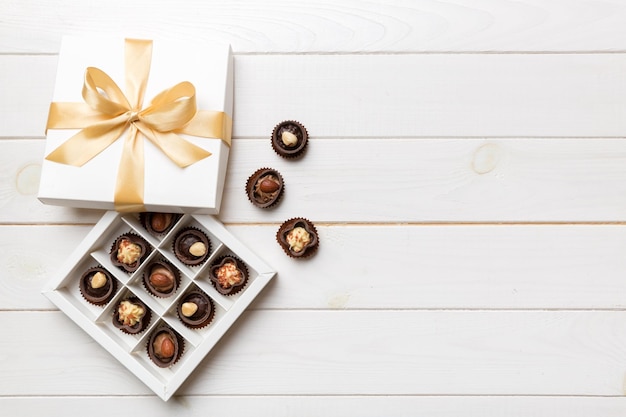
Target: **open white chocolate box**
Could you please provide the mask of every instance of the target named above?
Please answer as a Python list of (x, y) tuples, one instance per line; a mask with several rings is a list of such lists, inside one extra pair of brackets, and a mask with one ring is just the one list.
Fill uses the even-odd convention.
[[(161, 238), (151, 235), (140, 222), (138, 214), (125, 214), (109, 211), (104, 215), (69, 258), (44, 292), (49, 299), (165, 401), (169, 399), (241, 314), (275, 275), (269, 266), (233, 237), (220, 222), (210, 215), (182, 215), (172, 229)], [(207, 272), (214, 261), (225, 255), (235, 256), (244, 262), (248, 269), (248, 280), (244, 288), (236, 294), (226, 296), (219, 293), (212, 284)], [(184, 339), (184, 352), (178, 361), (169, 368), (161, 368), (151, 361), (147, 353), (148, 340), (152, 331), (162, 324), (168, 325)], [(204, 231), (209, 238), (211, 249), (209, 257), (202, 265), (191, 267), (184, 265), (174, 254), (172, 246), (174, 235), (188, 225)], [(125, 233), (135, 233), (150, 243), (152, 250), (148, 257), (134, 273), (128, 273), (113, 265), (110, 259), (110, 251), (116, 238)], [(215, 306), (215, 316), (208, 326), (196, 330), (186, 327), (179, 319), (176, 310), (177, 304), (184, 295), (193, 289), (200, 289), (212, 299)], [(79, 288), (79, 281), (86, 270), (100, 264), (117, 279), (117, 290), (113, 299), (103, 306), (92, 305), (84, 299)], [(113, 311), (119, 301), (131, 295), (137, 296), (153, 313), (147, 330), (135, 335), (126, 334), (112, 324)], [(180, 285), (174, 294), (167, 298), (159, 298), (152, 295), (145, 289), (142, 279), (145, 267), (160, 257), (165, 258), (180, 271)]]

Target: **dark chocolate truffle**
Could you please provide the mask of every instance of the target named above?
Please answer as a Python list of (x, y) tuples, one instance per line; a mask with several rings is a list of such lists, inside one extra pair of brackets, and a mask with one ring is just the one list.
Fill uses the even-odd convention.
[(305, 127), (299, 122), (291, 120), (287, 120), (276, 125), (272, 132), (271, 143), (274, 150), (277, 154), (285, 158), (297, 158), (302, 156), (306, 148), (308, 141), (308, 133)]
[(248, 179), (246, 185), (246, 190), (248, 198), (255, 206), (262, 208), (266, 208), (274, 206), (282, 196), (284, 188), (284, 182), (280, 173), (274, 169), (268, 168), (261, 168), (251, 175)]
[(295, 258), (305, 258), (311, 256), (317, 251), (319, 244), (317, 231), (314, 225), (309, 220), (302, 218), (293, 218), (283, 223), (278, 230), (276, 238), (278, 242), (288, 256)]
[(177, 313), (179, 318), (184, 325), (190, 328), (195, 329), (202, 328), (211, 323), (215, 313), (214, 305), (211, 299), (203, 292), (199, 290), (194, 290), (185, 295), (179, 302), (177, 306)]
[(209, 256), (211, 248), (210, 242), (206, 234), (199, 230), (194, 228), (185, 228), (176, 235), (173, 246), (174, 252), (176, 256), (179, 260), (187, 265), (194, 266), (202, 264)]
[(246, 284), (248, 276), (248, 271), (246, 265), (239, 259), (233, 256), (224, 256), (216, 261), (210, 268), (210, 278), (218, 292), (225, 295), (232, 295), (239, 292)]
[(79, 286), (82, 296), (89, 302), (95, 305), (101, 306), (109, 302), (115, 294), (117, 287), (117, 282), (108, 271), (100, 266), (89, 269), (82, 275)]

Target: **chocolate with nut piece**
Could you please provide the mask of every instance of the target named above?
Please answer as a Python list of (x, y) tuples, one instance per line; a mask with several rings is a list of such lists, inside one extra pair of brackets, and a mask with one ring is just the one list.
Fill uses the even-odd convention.
[(260, 208), (267, 208), (275, 206), (282, 196), (284, 191), (284, 182), (280, 173), (272, 168), (260, 168), (249, 177), (246, 184), (246, 193), (251, 203)]
[(299, 122), (292, 120), (287, 120), (281, 122), (275, 126), (272, 132), (271, 139), (272, 148), (280, 156), (286, 158), (298, 158), (303, 155), (308, 143), (308, 133), (305, 127)]

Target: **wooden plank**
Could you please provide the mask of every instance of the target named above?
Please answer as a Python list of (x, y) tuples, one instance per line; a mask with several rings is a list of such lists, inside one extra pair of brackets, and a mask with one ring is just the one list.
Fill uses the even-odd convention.
[[(375, 310), (351, 312), (259, 310), (245, 314), (200, 365), (178, 392), (183, 395), (537, 395), (622, 396), (626, 359), (622, 353), (626, 347), (626, 311), (537, 311), (383, 311)], [(4, 360), (0, 390), (4, 396), (148, 395), (148, 389), (60, 312), (0, 312), (4, 336), (0, 346)]]
[[(615, 139), (383, 139), (378, 140), (354, 139), (312, 140), (304, 159), (295, 163), (281, 159), (274, 154), (268, 141), (235, 141), (229, 166), (220, 217), (225, 222), (281, 222), (290, 217), (303, 216), (317, 222), (552, 222), (624, 221), (626, 212), (626, 141)], [(256, 169), (267, 165), (279, 170), (285, 179), (285, 196), (275, 210), (261, 212), (248, 202), (243, 188), (247, 179)]]
[(68, 208), (42, 204), (37, 198), (41, 173), (41, 164), (44, 157), (44, 140), (0, 140), (1, 153), (0, 158), (0, 215), (0, 223), (53, 223), (61, 221), (68, 223), (87, 223), (94, 224), (102, 215), (105, 211)]
[(0, 80), (0, 88), (3, 92), (0, 96), (0, 135), (6, 137), (41, 137), (45, 135), (45, 130), (49, 105), (52, 98), (56, 74), (57, 56), (0, 56), (0, 72), (2, 76)]
[(262, 8), (255, 1), (239, 1), (234, 4), (225, 0), (208, 2), (193, 0), (172, 7), (171, 2), (164, 0), (126, 2), (114, 0), (101, 7), (65, 0), (43, 1), (4, 0), (0, 6), (3, 24), (0, 28), (0, 52), (55, 52), (62, 34), (109, 33), (126, 33), (130, 36), (157, 37), (205, 38), (230, 41), (238, 52), (371, 52), (388, 51), (401, 52), (424, 51), (535, 51), (625, 50), (623, 23), (626, 16), (626, 9), (622, 3), (613, 1), (554, 0), (546, 1), (522, 0), (514, 3), (475, 0), (470, 3), (459, 1), (397, 1), (389, 0), (373, 2), (313, 0), (302, 4), (272, 0), (264, 2)]
[(255, 308), (358, 309), (448, 308), (527, 309), (557, 308), (576, 309), (621, 309), (626, 307), (626, 283), (622, 278), (626, 273), (626, 264), (623, 253), (626, 247), (626, 229), (622, 226), (424, 226), (399, 225), (387, 226), (348, 226), (338, 225), (318, 227), (321, 247), (317, 255), (305, 263), (286, 258), (274, 240), (278, 226), (241, 226), (227, 227), (235, 236), (273, 266), (278, 273), (277, 278), (258, 301)]
[(537, 417), (552, 417), (557, 416), (580, 417), (598, 416), (609, 417), (622, 417), (626, 412), (626, 399), (622, 397), (555, 397), (473, 396), (467, 397), (451, 396), (243, 396), (179, 396), (166, 403), (155, 397), (29, 397), (25, 398), (5, 397), (0, 398), (0, 408), (9, 415), (17, 417), (30, 417), (46, 410), (46, 417), (66, 417), (76, 410), (88, 410), (91, 417), (104, 417), (127, 414), (130, 410), (137, 410), (154, 417), (205, 417), (208, 409), (212, 415), (238, 417), (253, 415), (259, 417), (291, 417), (302, 414), (332, 417), (343, 417), (357, 413), (362, 417), (396, 416), (405, 415), (407, 409), (413, 414), (420, 414), (435, 417), (479, 417), (492, 416), (523, 417), (531, 415)]
[[(373, 222), (391, 223), (484, 222), (624, 222), (626, 212), (626, 141), (618, 139), (378, 139), (313, 139), (304, 159), (296, 162), (283, 160), (274, 153), (267, 140), (234, 139), (219, 219), (227, 223), (281, 223), (290, 217), (305, 216), (318, 223)], [(103, 211), (67, 209), (43, 204), (36, 198), (44, 140), (2, 140), (0, 144), (0, 207), (0, 223), (95, 223)], [(285, 179), (285, 196), (275, 209), (263, 211), (249, 204), (244, 189), (246, 180), (255, 170), (268, 165), (280, 171)]]
[[(622, 226), (457, 226), (441, 227), (419, 226), (319, 226), (321, 249), (314, 258), (302, 263), (288, 259), (274, 240), (278, 225), (257, 226), (240, 225), (227, 227), (235, 236), (279, 272), (278, 276), (253, 305), (254, 309), (433, 309), (446, 308), (469, 309), (626, 309), (626, 265), (623, 254), (626, 246), (626, 229)], [(88, 231), (90, 226), (55, 226), (33, 227), (4, 226), (0, 230), (0, 263), (2, 271), (0, 282), (0, 310), (33, 310), (54, 308), (40, 293)]]
[(57, 308), (40, 293), (57, 273), (66, 260), (87, 234), (90, 226), (55, 227), (1, 226), (0, 231), (0, 262), (2, 266), (0, 276), (0, 310), (13, 310), (50, 309)]
[[(234, 135), (240, 138), (268, 138), (274, 125), (283, 119), (296, 119), (304, 123), (313, 138), (369, 137), (374, 138), (431, 137), (622, 137), (626, 128), (626, 120), (621, 116), (626, 110), (622, 97), (626, 96), (626, 83), (621, 81), (626, 69), (626, 54), (443, 54), (401, 55), (240, 55), (235, 57), (235, 90)], [(0, 99), (0, 109), (8, 109), (17, 116), (5, 119), (2, 137), (39, 137), (43, 134), (56, 66), (56, 56), (0, 56), (0, 61), (8, 74), (0, 85), (5, 94)], [(21, 75), (25, 67), (39, 69), (31, 73), (28, 82), (42, 87), (37, 93), (23, 86), (25, 78)]]
[(461, 137), (624, 136), (626, 121), (620, 116), (626, 109), (626, 104), (620, 99), (626, 91), (622, 76), (626, 69), (626, 54), (530, 54), (445, 54), (401, 55), (355, 55), (241, 56), (236, 59), (235, 135), (247, 137), (267, 137), (275, 123), (284, 118), (294, 118), (304, 123), (313, 137)]

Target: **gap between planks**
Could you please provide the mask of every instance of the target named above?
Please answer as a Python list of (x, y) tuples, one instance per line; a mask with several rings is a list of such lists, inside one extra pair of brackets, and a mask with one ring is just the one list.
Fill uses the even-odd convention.
[[(398, 398), (445, 398), (449, 397), (464, 398), (571, 398), (624, 398), (624, 395), (575, 394), (577, 395), (559, 394), (457, 394), (452, 393), (448, 394), (340, 394), (286, 394), (186, 394), (178, 397), (211, 398), (262, 398), (266, 397), (271, 398), (296, 398), (300, 397), (311, 398), (325, 398), (329, 397), (336, 398), (365, 398), (374, 397), (385, 398), (389, 397)], [(5, 399), (15, 399), (28, 398), (37, 399), (74, 398), (78, 399), (83, 398), (95, 398), (102, 399), (106, 398), (115, 399), (128, 398), (139, 399), (143, 398), (147, 399), (156, 397), (152, 395), (131, 394), (127, 395), (95, 395), (91, 394), (79, 395), (12, 395), (0, 394), (0, 398)]]
[[(320, 50), (314, 51), (276, 52), (268, 51), (259, 51), (241, 52), (233, 51), (232, 55), (235, 56), (367, 56), (425, 55), (613, 55), (626, 54), (626, 49), (620, 50), (581, 50), (563, 51), (537, 50), (533, 51), (517, 50), (507, 50), (497, 51), (489, 50), (457, 51), (453, 50), (443, 51), (418, 50), (414, 51), (355, 51), (351, 52), (339, 51), (324, 51)], [(23, 56), (58, 56), (59, 52), (0, 52), (0, 57)]]
[[(243, 314), (249, 311), (273, 311), (296, 312), (308, 312), (312, 313), (321, 312), (348, 312), (352, 313), (378, 311), (379, 312), (452, 312), (456, 313), (461, 312), (477, 313), (484, 312), (527, 312), (531, 313), (542, 312), (570, 312), (574, 313), (579, 312), (626, 312), (626, 308), (568, 308), (545, 308), (539, 307), (535, 308), (529, 307), (522, 308), (490, 307), (463, 308), (453, 307), (430, 307), (408, 308), (365, 308), (361, 307), (355, 308), (308, 308), (288, 307), (284, 308), (270, 307), (263, 307), (259, 308), (252, 305)], [(51, 308), (43, 309), (16, 309), (0, 308), (0, 313), (20, 312), (21, 313), (41, 313), (49, 312), (53, 313), (60, 312), (60, 310)]]
[[(539, 227), (546, 226), (626, 226), (626, 221), (529, 221), (525, 222), (515, 221), (439, 221), (417, 222), (382, 222), (378, 221), (366, 222), (361, 221), (357, 222), (341, 221), (335, 222), (315, 222), (316, 227), (369, 227), (373, 226), (382, 227), (396, 227), (400, 226), (415, 227), (437, 227), (446, 226), (450, 227), (463, 226), (471, 226), (480, 227), (487, 226), (491, 227), (496, 226), (508, 227), (513, 226), (535, 226)], [(22, 223), (0, 222), (0, 227), (13, 227), (18, 226), (22, 227), (69, 226), (94, 227), (95, 223), (50, 222)], [(281, 222), (223, 222), (224, 227), (259, 227), (280, 226)]]

